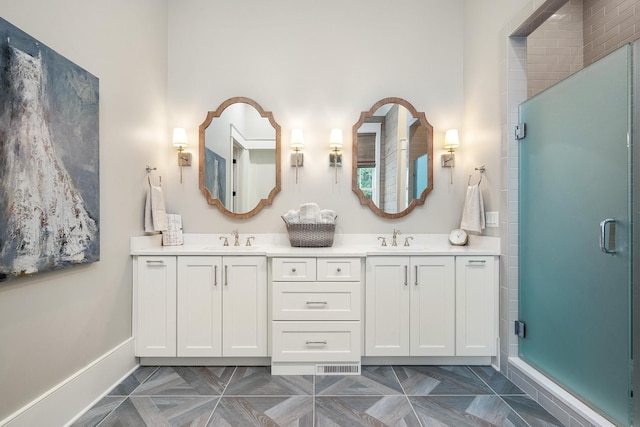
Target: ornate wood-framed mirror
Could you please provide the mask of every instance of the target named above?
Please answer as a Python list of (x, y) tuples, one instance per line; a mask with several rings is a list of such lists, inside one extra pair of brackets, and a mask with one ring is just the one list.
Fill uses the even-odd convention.
[(379, 100), (369, 111), (362, 112), (359, 121), (353, 126), (352, 189), (359, 197), (361, 204), (368, 205), (373, 212), (385, 218), (400, 218), (409, 214), (416, 206), (424, 204), (427, 196), (433, 189), (433, 128), (423, 112), (419, 112), (406, 100), (394, 97)]
[(234, 97), (225, 101), (214, 111), (209, 111), (204, 121), (199, 128), (199, 187), (209, 204), (217, 206), (226, 216), (239, 219), (249, 218), (257, 214), (264, 206), (272, 204), (273, 199), (281, 188), (281, 163), (280, 159), (281, 141), (281, 129), (271, 113), (266, 111), (254, 100), (244, 97)]

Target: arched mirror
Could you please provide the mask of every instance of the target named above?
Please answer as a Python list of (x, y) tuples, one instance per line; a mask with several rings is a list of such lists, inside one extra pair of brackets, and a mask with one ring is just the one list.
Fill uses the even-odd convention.
[(247, 97), (236, 97), (224, 101), (216, 111), (210, 111), (199, 129), (199, 187), (205, 196), (209, 204), (216, 205), (225, 215), (240, 219), (252, 217), (266, 205), (270, 205), (274, 197), (280, 190), (280, 151), (281, 131), (271, 112), (264, 111), (260, 105)]
[(404, 217), (418, 205), (424, 204), (426, 198), (433, 188), (433, 128), (422, 112), (417, 112), (410, 103), (400, 98), (385, 98), (378, 102), (368, 111), (362, 112), (359, 121), (353, 126), (352, 188), (359, 198), (361, 203), (369, 206), (376, 214), (386, 218), (397, 218)]

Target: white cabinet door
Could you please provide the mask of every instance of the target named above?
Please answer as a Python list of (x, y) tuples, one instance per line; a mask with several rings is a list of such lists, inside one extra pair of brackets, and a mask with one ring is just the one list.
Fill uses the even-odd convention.
[(410, 333), (410, 356), (455, 356), (455, 265), (453, 257), (421, 256), (419, 257), (411, 257)]
[(224, 256), (223, 261), (223, 353), (224, 357), (243, 356), (267, 356), (267, 291), (266, 258), (257, 256)]
[(139, 256), (137, 260), (137, 279), (135, 283), (136, 356), (143, 357), (176, 357), (176, 258), (172, 256)]
[(222, 258), (214, 256), (179, 256), (178, 261), (178, 288), (177, 295), (178, 299), (177, 320), (177, 356), (182, 357), (194, 356), (211, 357), (222, 356), (222, 287), (221, 280)]
[(409, 279), (409, 258), (392, 256), (367, 257), (366, 264), (366, 283), (365, 296), (366, 300), (365, 351), (366, 356), (405, 356), (409, 354), (409, 298), (410, 294)]
[(496, 270), (497, 264), (493, 256), (461, 256), (456, 258), (456, 356), (495, 356), (497, 352), (497, 282), (498, 274)]

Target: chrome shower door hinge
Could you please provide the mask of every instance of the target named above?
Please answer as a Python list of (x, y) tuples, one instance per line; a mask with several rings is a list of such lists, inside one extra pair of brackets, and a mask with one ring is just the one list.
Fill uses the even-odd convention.
[(515, 139), (518, 140), (524, 139), (526, 136), (526, 124), (524, 123), (520, 123), (515, 126)]

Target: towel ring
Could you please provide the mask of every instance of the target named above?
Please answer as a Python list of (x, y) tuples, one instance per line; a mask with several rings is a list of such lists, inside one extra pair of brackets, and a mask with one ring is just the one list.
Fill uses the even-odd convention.
[[(146, 168), (145, 168), (148, 175), (152, 173), (150, 172), (157, 170), (157, 168), (156, 167), (152, 167), (148, 165), (146, 165)], [(159, 184), (162, 185), (162, 178), (160, 174), (159, 177)], [(149, 175), (148, 177), (149, 183), (151, 183)]]
[[(477, 167), (473, 170), (481, 172), (480, 173), (480, 177), (477, 185), (481, 185), (480, 184), (482, 181), (483, 175), (486, 169), (484, 165), (483, 165), (479, 167)], [(470, 184), (472, 176), (472, 175), (469, 175), (468, 181), (468, 185), (472, 185)]]

